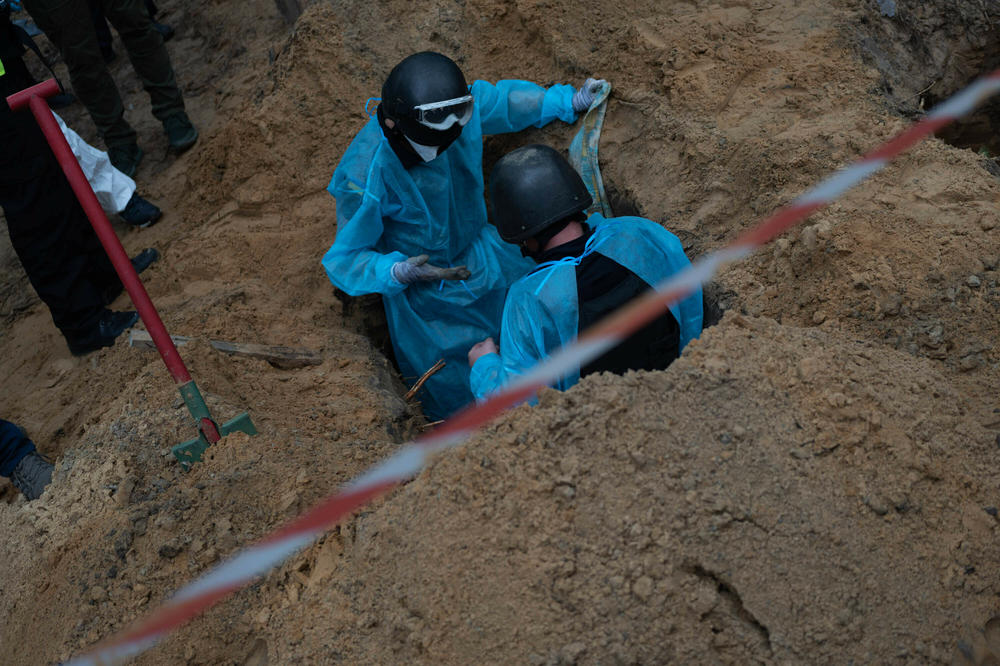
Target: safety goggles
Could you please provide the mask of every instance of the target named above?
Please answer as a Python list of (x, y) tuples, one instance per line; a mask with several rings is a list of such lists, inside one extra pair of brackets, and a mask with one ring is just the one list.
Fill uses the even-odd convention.
[(434, 130), (446, 130), (457, 124), (463, 127), (468, 123), (472, 116), (474, 99), (471, 94), (462, 97), (436, 102), (418, 105), (414, 107), (415, 116), (417, 121), (424, 126)]

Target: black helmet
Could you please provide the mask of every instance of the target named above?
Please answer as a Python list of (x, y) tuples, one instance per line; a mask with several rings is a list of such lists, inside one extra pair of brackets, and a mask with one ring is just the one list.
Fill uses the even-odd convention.
[(593, 200), (581, 177), (557, 151), (545, 145), (528, 145), (510, 152), (496, 163), (491, 173), (490, 196), (495, 224), (501, 237), (508, 242), (516, 243), (535, 236), (551, 225), (588, 208)]
[(447, 146), (457, 138), (472, 115), (473, 101), (461, 69), (449, 58), (436, 52), (423, 52), (410, 55), (393, 68), (383, 85), (381, 103), (385, 118), (393, 120), (404, 135), (416, 143), (428, 146)]

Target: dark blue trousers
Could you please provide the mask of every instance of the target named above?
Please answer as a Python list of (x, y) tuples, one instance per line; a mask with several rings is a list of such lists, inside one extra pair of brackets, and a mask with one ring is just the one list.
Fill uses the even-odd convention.
[(16, 467), (23, 457), (36, 450), (33, 443), (18, 426), (8, 421), (0, 419), (0, 475), (10, 477)]

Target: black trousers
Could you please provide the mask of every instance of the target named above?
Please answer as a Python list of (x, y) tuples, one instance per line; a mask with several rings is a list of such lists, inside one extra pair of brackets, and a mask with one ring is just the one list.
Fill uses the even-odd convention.
[(19, 427), (8, 421), (0, 419), (0, 476), (8, 477), (12, 476), (14, 470), (23, 458), (36, 450), (34, 444)]
[(0, 153), (0, 202), (5, 214), (10, 239), (34, 289), (49, 309), (55, 324), (69, 341), (85, 340), (96, 332), (98, 321), (104, 310), (104, 293), (111, 288), (120, 289), (121, 283), (62, 171), (29, 111), (12, 112), (0, 109), (0, 140), (5, 148)]
[[(93, 20), (98, 42), (102, 52), (109, 51), (112, 47), (112, 36), (101, 6), (97, 0), (89, 0)], [(158, 11), (153, 0), (145, 0), (145, 4), (150, 18), (155, 21), (155, 17)]]
[[(38, 26), (59, 49), (68, 68), (74, 91), (93, 119), (107, 147), (135, 144), (136, 133), (125, 119), (122, 99), (100, 51), (88, 0), (25, 0), (24, 6)], [(151, 100), (153, 116), (162, 121), (184, 109), (182, 94), (178, 88), (170, 59), (159, 33), (154, 30), (144, 0), (97, 0), (104, 15), (119, 33), (134, 68)]]

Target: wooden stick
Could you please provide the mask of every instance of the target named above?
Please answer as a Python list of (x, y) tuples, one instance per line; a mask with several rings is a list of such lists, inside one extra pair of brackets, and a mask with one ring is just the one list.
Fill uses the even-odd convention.
[[(272, 346), (248, 343), (233, 343), (224, 341), (210, 340), (209, 344), (216, 350), (229, 354), (263, 359), (278, 368), (289, 369), (321, 364), (323, 359), (319, 352), (303, 348), (294, 348), (283, 346)], [(129, 341), (130, 346), (141, 348), (155, 348), (148, 332), (143, 330), (131, 329)], [(180, 347), (190, 342), (193, 338), (182, 336), (170, 336), (176, 346)]]
[(427, 371), (422, 375), (414, 385), (404, 396), (404, 400), (409, 400), (415, 396), (417, 392), (421, 389), (424, 383), (434, 374), (444, 367), (445, 367), (446, 363), (444, 359), (440, 359)]

